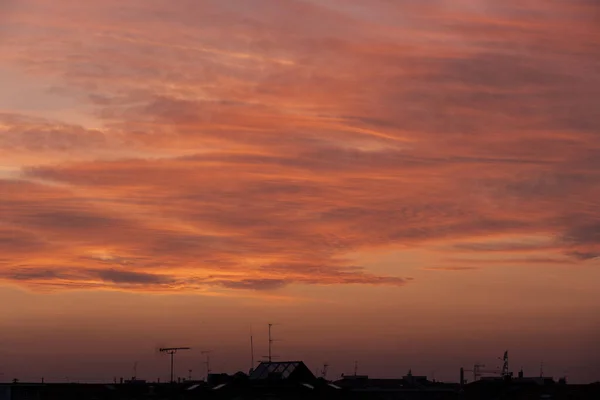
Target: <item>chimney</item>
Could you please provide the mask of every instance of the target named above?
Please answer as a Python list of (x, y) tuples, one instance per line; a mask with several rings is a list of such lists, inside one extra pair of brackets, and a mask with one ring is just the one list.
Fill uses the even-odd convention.
[(524, 375), (523, 371), (522, 367), (518, 374), (518, 378), (521, 379), (522, 379)]
[(464, 377), (464, 369), (462, 366), (460, 369), (460, 385), (463, 386), (465, 382)]

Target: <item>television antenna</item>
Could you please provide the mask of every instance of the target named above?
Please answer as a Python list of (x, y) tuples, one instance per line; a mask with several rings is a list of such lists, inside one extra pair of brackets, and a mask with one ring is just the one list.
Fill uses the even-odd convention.
[(211, 371), (210, 368), (210, 353), (213, 351), (209, 350), (203, 350), (205, 351), (201, 351), (201, 354), (206, 356), (206, 360), (204, 363), (206, 367), (206, 381), (208, 381), (208, 378)]
[(133, 379), (131, 380), (136, 380), (137, 378), (137, 363), (138, 365), (137, 360), (135, 363), (134, 361), (133, 370)]
[(502, 358), (497, 358), (503, 361), (503, 365), (501, 373), (502, 377), (506, 377), (510, 376), (509, 370), (508, 359), (508, 350), (506, 350)]
[(178, 350), (189, 350), (192, 348), (188, 347), (174, 347), (170, 348), (160, 348), (159, 351), (162, 352), (166, 353), (170, 355), (170, 382), (174, 384), (174, 354), (176, 354)]
[(254, 366), (254, 352), (253, 341), (253, 337), (254, 336), (250, 335), (250, 341), (251, 359), (251, 370), (253, 370)]
[(326, 361), (323, 365), (322, 372), (321, 370), (321, 375), (323, 379), (326, 379), (326, 377), (329, 365)]
[(276, 356), (272, 355), (272, 343), (277, 340), (272, 338), (271, 331), (272, 326), (277, 325), (279, 324), (268, 323), (268, 356), (262, 356), (268, 358), (268, 362), (271, 363), (273, 358), (277, 358), (279, 356)]

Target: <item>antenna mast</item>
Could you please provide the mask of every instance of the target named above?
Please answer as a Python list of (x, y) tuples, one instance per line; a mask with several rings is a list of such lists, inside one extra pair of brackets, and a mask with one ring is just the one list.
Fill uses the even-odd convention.
[(323, 379), (326, 379), (327, 372), (329, 365), (327, 362), (323, 364), (323, 368), (321, 374)]
[(265, 357), (267, 358), (269, 363), (271, 363), (273, 358), (275, 358), (279, 356), (276, 356), (272, 355), (272, 343), (277, 340), (272, 338), (271, 331), (272, 326), (276, 325), (272, 323), (268, 323), (268, 356), (263, 356), (263, 358)]
[(250, 335), (250, 340), (251, 358), (251, 369), (255, 368), (254, 367), (254, 356), (253, 341), (253, 337), (254, 336)]
[(210, 360), (209, 353), (212, 351), (208, 350), (204, 350), (206, 351), (201, 351), (201, 355), (202, 354), (206, 355), (206, 359), (205, 363), (206, 367), (206, 381), (208, 381), (208, 378), (211, 371), (210, 368)]
[(503, 358), (502, 377), (507, 377), (509, 376), (508, 365), (508, 351), (505, 351), (504, 354)]
[(160, 352), (164, 352), (170, 355), (170, 382), (174, 384), (174, 354), (179, 350), (189, 350), (192, 348), (188, 347), (174, 347), (172, 348), (160, 348), (159, 350)]
[(272, 343), (273, 341), (271, 335), (271, 328), (273, 324), (269, 323), (268, 326), (268, 361), (269, 363), (272, 362), (272, 351), (271, 353)]

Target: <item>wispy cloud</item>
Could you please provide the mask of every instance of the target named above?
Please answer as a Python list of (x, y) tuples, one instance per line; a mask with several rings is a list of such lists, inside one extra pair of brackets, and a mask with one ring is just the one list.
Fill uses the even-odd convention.
[(451, 271), (449, 272), (456, 271), (469, 271), (478, 269), (477, 267), (467, 266), (446, 266), (442, 267), (426, 267), (422, 268), (423, 270), (430, 271)]

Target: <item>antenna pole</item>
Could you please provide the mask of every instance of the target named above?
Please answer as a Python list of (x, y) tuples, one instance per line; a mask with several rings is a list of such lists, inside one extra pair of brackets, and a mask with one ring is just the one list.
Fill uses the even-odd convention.
[(503, 360), (502, 375), (505, 378), (509, 376), (509, 374), (508, 367), (509, 369), (508, 362), (508, 350), (504, 352), (504, 355), (502, 359)]
[(269, 323), (268, 326), (268, 336), (269, 340), (268, 347), (268, 360), (270, 364), (272, 361), (272, 352), (271, 354), (272, 341), (273, 341), (271, 337), (271, 328), (273, 324)]
[(272, 338), (272, 326), (276, 325), (278, 324), (269, 323), (268, 326), (268, 355), (266, 356), (262, 356), (263, 358), (267, 358), (267, 362), (271, 363), (273, 359), (274, 358), (279, 357), (272, 354), (272, 343), (277, 340)]
[(254, 367), (254, 358), (253, 341), (253, 337), (254, 336), (250, 335), (250, 339), (251, 355), (251, 369), (255, 368)]
[(210, 359), (209, 354), (211, 351), (209, 350), (205, 350), (207, 351), (203, 351), (200, 353), (206, 355), (206, 359), (205, 363), (206, 367), (206, 381), (208, 381), (209, 375), (211, 371), (210, 368)]
[(174, 357), (175, 351), (174, 351), (170, 353), (170, 382), (173, 383), (174, 381)]

